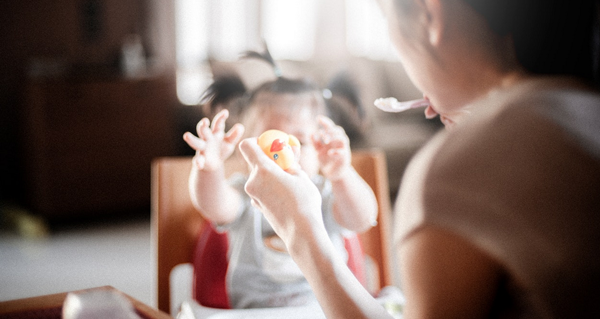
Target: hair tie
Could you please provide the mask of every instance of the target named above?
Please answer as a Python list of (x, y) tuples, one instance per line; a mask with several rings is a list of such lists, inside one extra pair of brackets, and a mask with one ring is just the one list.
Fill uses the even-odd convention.
[(265, 50), (261, 53), (254, 51), (248, 50), (250, 51), (245, 51), (241, 56), (241, 58), (254, 58), (265, 61), (266, 62), (272, 66), (274, 73), (277, 78), (281, 78), (282, 76), (282, 72), (281, 70), (275, 61), (272, 57), (268, 49), (266, 42), (263, 41), (264, 46)]

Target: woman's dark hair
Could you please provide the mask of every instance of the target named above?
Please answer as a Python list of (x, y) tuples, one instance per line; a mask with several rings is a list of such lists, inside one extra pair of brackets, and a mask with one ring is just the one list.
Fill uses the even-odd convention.
[(599, 38), (598, 9), (598, 0), (464, 0), (476, 11), (482, 15), (493, 31), (502, 36), (509, 35), (513, 39), (518, 60), (524, 68), (530, 72), (540, 74), (573, 75), (599, 83)]

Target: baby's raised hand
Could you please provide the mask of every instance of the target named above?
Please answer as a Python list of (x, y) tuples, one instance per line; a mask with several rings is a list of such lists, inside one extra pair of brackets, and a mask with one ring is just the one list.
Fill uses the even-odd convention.
[(333, 181), (342, 177), (345, 171), (351, 167), (351, 154), (349, 138), (342, 127), (337, 125), (329, 118), (322, 116), (318, 119), (320, 128), (317, 133), (312, 136), (313, 143), (318, 155), (321, 171), (325, 177)]
[(228, 110), (223, 110), (216, 114), (211, 124), (208, 118), (204, 118), (198, 122), (196, 129), (198, 136), (196, 136), (190, 132), (186, 132), (183, 137), (187, 144), (197, 152), (194, 158), (194, 163), (200, 170), (213, 171), (223, 166), (224, 162), (234, 151), (243, 134), (244, 130), (243, 125), (237, 123), (225, 134), (225, 122), (229, 115)]

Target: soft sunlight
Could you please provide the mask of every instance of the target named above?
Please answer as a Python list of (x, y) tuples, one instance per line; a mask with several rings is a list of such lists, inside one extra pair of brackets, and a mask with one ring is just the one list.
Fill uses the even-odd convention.
[(315, 47), (315, 35), (317, 22), (318, 4), (318, 0), (289, 0), (285, 1), (277, 0), (263, 0), (262, 15), (262, 35), (269, 45), (269, 49), (273, 56), (279, 59), (302, 60), (309, 60), (313, 54)]
[(324, 8), (331, 8), (315, 0), (176, 0), (177, 93), (180, 101), (187, 105), (194, 105), (198, 103), (202, 93), (213, 80), (208, 63), (208, 58), (223, 61), (236, 61), (242, 52), (249, 50), (261, 50), (262, 38), (267, 42), (271, 53), (276, 60), (287, 60), (306, 61), (314, 58), (319, 48), (328, 47), (318, 43), (317, 26), (326, 24), (319, 23), (318, 19), (331, 17), (331, 14), (345, 14), (346, 24), (346, 48), (341, 50), (351, 55), (376, 60), (393, 60), (398, 59), (390, 43), (385, 22), (375, 0), (345, 0), (336, 2), (339, 7), (323, 13)]
[(358, 0), (346, 0), (346, 30), (347, 48), (351, 55), (356, 56), (369, 58), (375, 60), (397, 60), (397, 54), (390, 41), (386, 22), (380, 9), (376, 1)]

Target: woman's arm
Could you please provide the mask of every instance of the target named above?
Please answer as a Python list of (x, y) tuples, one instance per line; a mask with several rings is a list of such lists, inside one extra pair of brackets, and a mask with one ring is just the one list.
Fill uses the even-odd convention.
[(425, 227), (412, 234), (400, 244), (398, 256), (404, 293), (406, 297), (406, 305), (404, 309), (404, 318), (487, 318), (497, 291), (502, 274), (501, 268), (496, 261), (464, 239), (447, 231), (431, 227)]
[(391, 318), (385, 310), (361, 285), (336, 253), (325, 229), (321, 215), (321, 198), (318, 190), (305, 173), (295, 167), (285, 172), (263, 154), (255, 139), (246, 139), (239, 144), (242, 154), (251, 167), (251, 173), (246, 186), (246, 191), (252, 200), (252, 204), (259, 208), (285, 243), (291, 255), (302, 271), (316, 295), (325, 314), (331, 318)]

